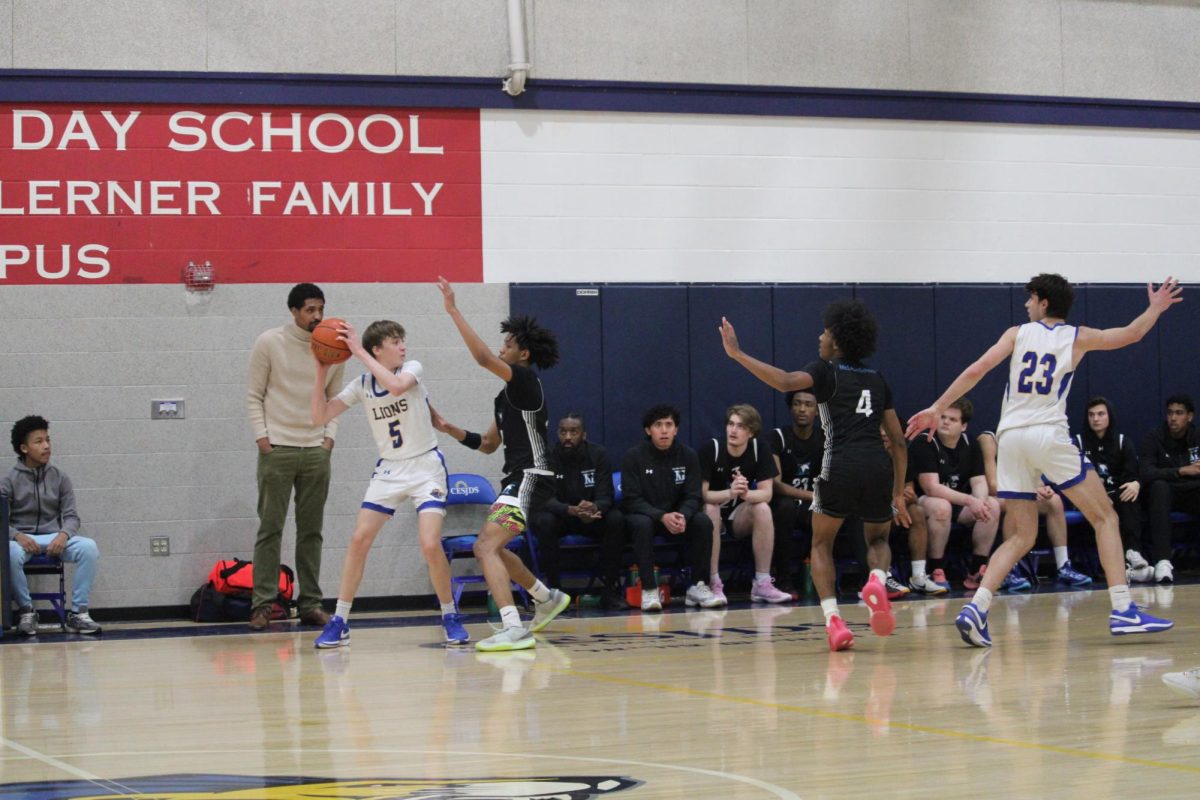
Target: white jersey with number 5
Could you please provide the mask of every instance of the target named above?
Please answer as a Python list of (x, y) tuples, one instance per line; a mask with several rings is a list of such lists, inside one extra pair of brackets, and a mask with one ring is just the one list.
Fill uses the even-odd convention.
[(438, 446), (431, 420), (427, 392), (422, 382), (423, 367), (416, 361), (406, 361), (395, 374), (409, 373), (418, 380), (412, 388), (398, 396), (390, 395), (386, 389), (378, 385), (373, 375), (368, 372), (347, 384), (336, 397), (348, 406), (363, 402), (381, 458), (389, 460), (403, 460), (426, 453)]
[(1011, 358), (1008, 381), (1005, 391), (997, 434), (1015, 428), (1047, 424), (1068, 428), (1066, 409), (1067, 397), (1074, 372), (1072, 361), (1073, 349), (1078, 332), (1078, 327), (1062, 323), (1050, 327), (1041, 322), (1031, 322), (1019, 326)]

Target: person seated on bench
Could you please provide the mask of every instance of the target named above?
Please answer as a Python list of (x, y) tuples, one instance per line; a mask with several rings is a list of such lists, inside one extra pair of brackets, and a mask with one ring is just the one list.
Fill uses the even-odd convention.
[(710, 439), (701, 446), (699, 452), (704, 510), (713, 524), (713, 544), (710, 568), (712, 592), (717, 597), (726, 600), (719, 574), (720, 538), (722, 527), (735, 537), (751, 536), (755, 568), (755, 575), (751, 590), (751, 600), (772, 603), (786, 602), (795, 598), (776, 587), (770, 572), (775, 539), (774, 523), (770, 506), (773, 493), (772, 480), (779, 472), (769, 447), (758, 438), (761, 428), (761, 415), (750, 404), (735, 404), (726, 410), (724, 440)]
[(771, 503), (775, 536), (772, 564), (779, 588), (785, 592), (796, 594), (803, 588), (795, 576), (792, 565), (795, 558), (794, 532), (798, 527), (805, 532), (807, 540), (811, 542), (813, 485), (820, 472), (824, 450), (825, 438), (822, 429), (815, 425), (817, 406), (815, 397), (810, 391), (792, 391), (785, 394), (786, 404), (793, 420), (791, 427), (775, 427), (767, 438), (773, 454), (778, 473), (774, 479)]
[(702, 509), (700, 466), (696, 451), (676, 440), (680, 415), (678, 408), (663, 404), (651, 407), (643, 416), (642, 424), (647, 440), (627, 450), (622, 460), (622, 505), (643, 585), (641, 611), (661, 611), (661, 599), (658, 586), (650, 586), (654, 572), (653, 540), (656, 534), (666, 536), (683, 536), (690, 541), (693, 584), (686, 590), (685, 603), (689, 607), (711, 608), (722, 605), (704, 580), (709, 566), (713, 536), (712, 523)]
[(1000, 503), (989, 495), (982, 452), (965, 433), (973, 416), (974, 406), (967, 397), (958, 399), (942, 412), (936, 434), (932, 438), (918, 437), (909, 445), (909, 461), (916, 478), (918, 501), (925, 514), (928, 531), (928, 566), (932, 572), (942, 571), (944, 580), (945, 552), (952, 524), (956, 523), (972, 529), (972, 551), (964, 586), (967, 590), (976, 590), (995, 541), (1000, 521)]
[[(1142, 548), (1139, 469), (1137, 454), (1132, 440), (1117, 432), (1112, 406), (1106, 398), (1097, 396), (1088, 400), (1082, 433), (1076, 435), (1076, 443), (1094, 467), (1118, 516), (1120, 531), (1126, 551), (1127, 576), (1130, 582), (1151, 582), (1154, 578), (1154, 567), (1142, 556)], [(1152, 540), (1150, 553), (1154, 561), (1170, 559), (1170, 534), (1169, 529), (1163, 532), (1160, 540)]]
[(71, 609), (66, 618), (66, 629), (81, 634), (97, 634), (102, 628), (90, 618), (88, 603), (99, 553), (94, 540), (79, 535), (80, 524), (72, 482), (68, 476), (50, 463), (51, 451), (48, 420), (32, 414), (19, 420), (12, 426), (11, 439), (18, 461), (0, 481), (0, 492), (9, 502), (10, 580), (19, 615), (17, 632), (26, 636), (37, 635), (37, 621), (24, 568), (29, 559), (38, 555), (48, 555), (76, 565), (72, 583)]
[[(1139, 450), (1141, 484), (1147, 497), (1151, 542), (1170, 541), (1171, 511), (1180, 511), (1200, 516), (1200, 436), (1194, 426), (1194, 402), (1189, 394), (1175, 394), (1167, 398), (1165, 422), (1146, 435)], [(1169, 558), (1159, 558), (1154, 565), (1154, 580), (1158, 583), (1173, 583), (1173, 566)]]
[(540, 564), (549, 585), (558, 586), (561, 582), (560, 566), (561, 562), (560, 539), (567, 534), (581, 534), (600, 541), (604, 587), (601, 602), (603, 608), (616, 609), (625, 608), (618, 585), (625, 534), (624, 517), (619, 509), (614, 508), (614, 492), (610, 460), (605, 447), (588, 440), (583, 415), (570, 412), (558, 422), (557, 442), (549, 454), (548, 463), (556, 478), (556, 494), (533, 518), (533, 529), (537, 537)]

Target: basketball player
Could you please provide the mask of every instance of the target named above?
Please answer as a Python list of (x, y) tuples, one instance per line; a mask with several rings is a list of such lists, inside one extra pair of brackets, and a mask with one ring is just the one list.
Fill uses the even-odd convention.
[[(887, 567), (891, 560), (888, 538), (894, 516), (904, 528), (910, 524), (903, 495), (908, 452), (888, 385), (880, 373), (863, 363), (874, 352), (878, 333), (877, 323), (861, 300), (832, 302), (824, 311), (824, 329), (819, 338), (819, 358), (799, 371), (788, 372), (754, 358), (741, 350), (733, 326), (723, 317), (720, 329), (726, 354), (767, 384), (782, 392), (808, 390), (816, 397), (826, 440), (821, 472), (816, 482), (812, 510), (811, 575), (824, 612), (830, 649), (836, 651), (851, 648), (854, 638), (841, 617), (836, 598), (836, 578), (832, 554), (834, 540), (846, 517), (855, 516), (863, 519), (871, 574), (861, 594), (869, 609), (871, 630), (882, 637), (890, 634), (896, 625), (886, 590)], [(881, 424), (893, 446), (884, 449), (880, 436)]]
[(959, 376), (933, 406), (912, 416), (907, 425), (909, 439), (936, 428), (942, 411), (1005, 359), (1009, 359), (1009, 374), (998, 427), (998, 496), (1005, 499), (1004, 542), (992, 555), (978, 591), (957, 617), (956, 625), (965, 643), (981, 648), (992, 645), (986, 617), (993, 596), (1014, 566), (1034, 545), (1037, 532), (1037, 491), (1045, 482), (1064, 492), (1093, 527), (1112, 605), (1110, 632), (1114, 635), (1161, 632), (1172, 628), (1173, 622), (1141, 612), (1130, 599), (1117, 517), (1099, 479), (1070, 437), (1065, 409), (1071, 377), (1087, 351), (1118, 349), (1141, 340), (1168, 308), (1181, 300), (1181, 287), (1170, 277), (1156, 290), (1148, 284), (1148, 308), (1125, 327), (1100, 330), (1066, 324), (1074, 296), (1073, 286), (1059, 274), (1039, 274), (1026, 285), (1029, 322), (1006, 330), (997, 342)]
[[(560, 590), (547, 588), (506, 545), (526, 529), (527, 522), (554, 494), (553, 472), (548, 468), (546, 439), (548, 416), (542, 385), (531, 365), (547, 370), (559, 361), (556, 336), (527, 316), (512, 316), (500, 324), (504, 339), (498, 353), (493, 354), (456, 307), (454, 290), (443, 277), (437, 282), (444, 299), (444, 306), (477, 363), (506, 383), (494, 400), (494, 421), (485, 434), (472, 433), (447, 422), (434, 411), (434, 425), (467, 447), (491, 454), (503, 444), (505, 454), (503, 487), (473, 547), (492, 596), (500, 611), (503, 630), (475, 645), (481, 651), (523, 650), (536, 645), (532, 634), (544, 628), (570, 604), (570, 597)], [(534, 598), (535, 614), (529, 629), (522, 625), (509, 583), (514, 580)]]
[(339, 337), (369, 370), (349, 383), (333, 400), (326, 400), (323, 389), (329, 365), (317, 361), (317, 374), (311, 397), (312, 424), (323, 426), (353, 405), (362, 404), (380, 455), (361, 506), (343, 565), (336, 611), (314, 642), (317, 648), (335, 648), (350, 644), (349, 617), (351, 606), (362, 579), (367, 557), (375, 538), (403, 500), (410, 499), (417, 512), (419, 542), (440, 607), (446, 643), (463, 644), (470, 640), (453, 601), (449, 563), (440, 544), (447, 492), (447, 470), (437, 444), (420, 362), (406, 361), (405, 330), (400, 324), (387, 320), (371, 323), (359, 342), (351, 325), (343, 324)]

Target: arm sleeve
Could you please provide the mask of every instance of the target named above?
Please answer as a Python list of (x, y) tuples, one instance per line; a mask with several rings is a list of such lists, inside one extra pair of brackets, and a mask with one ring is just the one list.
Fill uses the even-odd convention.
[(12, 491), (11, 473), (7, 473), (0, 478), (0, 495), (10, 504), (10, 517), (9, 515), (10, 524), (8, 530), (8, 537), (11, 541), (20, 531), (11, 525), (11, 501), (13, 490)]
[(1126, 437), (1121, 450), (1122, 460), (1122, 467), (1121, 474), (1118, 485), (1134, 481), (1139, 479), (1139, 466), (1138, 455), (1130, 437)]
[(686, 477), (682, 489), (682, 496), (676, 510), (688, 520), (703, 507), (700, 467), (700, 463), (696, 451), (684, 446), (682, 461), (686, 471)]
[(247, 380), (247, 409), (255, 440), (268, 437), (268, 431), (266, 423), (264, 402), (270, 371), (270, 362), (266, 338), (267, 334), (263, 333), (254, 343), (249, 360)]
[(72, 482), (68, 476), (60, 472), (59, 503), (59, 518), (61, 530), (67, 532), (72, 537), (78, 534), (80, 526), (80, 521), (76, 507), (76, 500)]
[(912, 465), (914, 476), (926, 473), (934, 473), (939, 475), (939, 483), (941, 478), (937, 455), (936, 447), (922, 436), (912, 442), (909, 448), (909, 458)]
[(1172, 465), (1164, 466), (1160, 465), (1159, 459), (1161, 448), (1154, 432), (1150, 432), (1143, 440), (1138, 454), (1140, 463), (1139, 470), (1142, 483), (1147, 485), (1156, 480), (1174, 481), (1178, 476), (1177, 468)]
[[(331, 400), (336, 396), (338, 391), (337, 387), (342, 385), (344, 380), (345, 364), (341, 363), (336, 365), (330, 369), (327, 376), (325, 396), (327, 400)], [(330, 439), (336, 439), (336, 434), (339, 423), (339, 418), (334, 418), (324, 425), (323, 436)]]
[(614, 505), (614, 494), (611, 465), (607, 451), (604, 447), (595, 445), (593, 451), (595, 455), (594, 463), (595, 475), (595, 485), (593, 502), (602, 513), (607, 513)]
[[(559, 497), (563, 482), (555, 480), (556, 489), (555, 494), (546, 500), (545, 510), (557, 517), (563, 518), (569, 515), (567, 511), (568, 505)], [(547, 454), (547, 468), (556, 475), (561, 475), (564, 471), (557, 447), (552, 447)]]
[(982, 449), (975, 440), (970, 443), (969, 460), (968, 479), (979, 476), (986, 476)]
[(660, 521), (664, 511), (654, 506), (645, 498), (642, 483), (643, 478), (641, 465), (638, 458), (638, 448), (635, 446), (626, 453), (622, 460), (622, 481), (623, 497), (622, 504), (624, 512), (642, 514), (656, 521)]

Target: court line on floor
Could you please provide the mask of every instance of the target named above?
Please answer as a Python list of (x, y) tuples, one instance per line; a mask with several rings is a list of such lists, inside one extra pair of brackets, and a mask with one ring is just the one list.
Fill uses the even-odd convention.
[(7, 738), (0, 737), (0, 746), (10, 749), (42, 763), (93, 784), (109, 792), (116, 792), (122, 794), (140, 794), (129, 787), (123, 785), (116, 781), (106, 779), (40, 752)]
[(600, 682), (654, 690), (679, 695), (727, 702), (796, 713), (808, 716), (859, 723), (960, 740), (1000, 745), (1133, 765), (1162, 768), (1192, 774), (1200, 774), (1200, 767), (1154, 761), (1101, 752), (966, 732), (950, 729), (900, 722), (783, 703), (778, 703), (667, 684), (657, 683), (548, 665), (543, 667), (535, 664), (533, 668), (550, 670), (556, 673)]
[[(675, 764), (667, 764), (634, 760), (544, 753), (471, 751), (378, 748), (353, 749), (321, 748), (321, 753), (358, 755), (364, 752), (428, 756), (432, 755), (453, 756), (469, 760), (474, 757), (489, 758), (510, 758), (520, 756), (541, 759), (641, 767), (683, 772), (724, 779), (761, 789), (782, 800), (803, 800), (800, 796), (788, 789), (751, 777), (723, 771)], [(119, 794), (142, 795), (146, 793), (126, 787), (115, 781), (106, 781), (53, 758), (0, 738), (0, 742), (45, 763), (62, 769), (71, 774), (102, 786), (111, 791), (117, 786)], [(106, 758), (136, 756), (193, 755), (224, 755), (232, 753), (246, 755), (244, 750), (187, 750), (135, 751), (112, 751), (87, 754), (81, 757)], [(305, 753), (307, 748), (264, 748), (257, 752)]]

